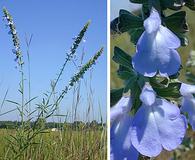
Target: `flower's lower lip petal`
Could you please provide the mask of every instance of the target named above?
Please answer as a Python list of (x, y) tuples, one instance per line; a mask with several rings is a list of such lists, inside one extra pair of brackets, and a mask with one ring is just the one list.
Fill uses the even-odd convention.
[(195, 131), (195, 98), (192, 98), (184, 97), (182, 101), (182, 105), (181, 110), (182, 112), (186, 112), (188, 113), (189, 121), (189, 122), (192, 127), (193, 131)]
[(179, 69), (181, 64), (181, 60), (179, 55), (177, 51), (175, 50), (170, 49), (169, 55), (170, 53), (170, 57), (169, 62), (168, 60), (166, 64), (162, 64), (158, 63), (159, 74), (160, 73), (162, 75), (166, 75), (166, 74), (170, 76), (175, 74), (177, 73)]
[(134, 147), (142, 154), (146, 156), (153, 157), (159, 155), (162, 150), (162, 147), (169, 151), (174, 149), (178, 147), (181, 143), (186, 131), (186, 122), (185, 117), (181, 115), (179, 110), (177, 106), (165, 100), (159, 99), (157, 99), (155, 103), (151, 106), (148, 106), (142, 105), (135, 115), (135, 116), (132, 123), (131, 136), (131, 140)]
[[(156, 101), (154, 108), (153, 106), (154, 110), (155, 113), (155, 111), (161, 113), (161, 117), (166, 118), (170, 120), (174, 120), (180, 116), (180, 111), (179, 109), (175, 104), (171, 103), (168, 101), (164, 99), (157, 98)], [(166, 112), (166, 116), (165, 114)]]
[(169, 151), (176, 149), (181, 143), (185, 135), (186, 129), (186, 121), (185, 117), (180, 114), (179, 108), (175, 105), (165, 100), (161, 100), (159, 99), (156, 105), (156, 106), (153, 107), (154, 117), (155, 115), (155, 121), (158, 127), (160, 139), (161, 142), (163, 147), (164, 148)]
[(159, 155), (162, 150), (162, 146), (161, 144), (157, 126), (156, 126), (154, 114), (153, 116), (152, 111), (149, 107), (142, 105), (135, 115), (134, 119), (133, 120), (131, 132), (131, 140), (134, 147), (142, 154), (146, 156), (153, 157)]
[(148, 56), (143, 54), (141, 56), (141, 53), (136, 53), (132, 60), (132, 64), (135, 70), (139, 73), (147, 77), (152, 77), (156, 75), (157, 69), (154, 63), (149, 60), (151, 59), (148, 59)]
[(110, 155), (113, 160), (121, 160), (126, 159), (137, 160), (139, 155), (139, 154), (136, 149), (135, 149), (131, 143), (130, 138), (130, 129), (132, 121), (132, 118), (128, 115), (130, 114), (124, 114), (123, 118), (122, 116), (120, 120), (121, 121), (116, 122), (115, 121), (111, 127), (110, 135), (111, 139), (111, 153)]
[(195, 85), (193, 85), (182, 83), (181, 85), (180, 92), (183, 96), (187, 95), (188, 96), (191, 94), (195, 93)]

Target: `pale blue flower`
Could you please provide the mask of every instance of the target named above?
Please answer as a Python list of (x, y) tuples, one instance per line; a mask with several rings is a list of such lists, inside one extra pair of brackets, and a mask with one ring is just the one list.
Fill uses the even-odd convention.
[(130, 136), (131, 128), (132, 118), (129, 113), (129, 112), (131, 108), (131, 101), (130, 97), (122, 97), (119, 101), (115, 106), (111, 108), (110, 117), (111, 121), (110, 140), (111, 147), (110, 158), (112, 160), (137, 160), (139, 155), (139, 154), (136, 150), (132, 145), (131, 143)]
[(183, 83), (182, 84), (180, 90), (180, 91), (183, 96), (182, 100), (181, 111), (189, 113), (188, 114), (189, 122), (191, 125), (193, 130), (195, 131), (195, 97), (192, 95), (195, 94), (195, 85), (191, 85)]
[(159, 155), (163, 148), (169, 151), (176, 149), (181, 143), (186, 131), (186, 121), (185, 116), (181, 115), (178, 107), (165, 99), (157, 98), (156, 94), (150, 86), (146, 84), (143, 89), (140, 97), (142, 104), (136, 113), (133, 119), (130, 135), (132, 144), (137, 150), (139, 152), (143, 155), (147, 156), (152, 157)]
[(110, 119), (111, 123), (116, 120), (119, 119), (125, 114), (130, 111), (131, 107), (132, 107), (132, 103), (130, 98), (128, 95), (127, 97), (123, 96), (117, 103), (115, 106), (111, 107), (110, 112)]
[(154, 9), (153, 8), (150, 15), (144, 22), (144, 26), (145, 30), (141, 36), (138, 41), (135, 55), (133, 58), (132, 64), (136, 71), (143, 75), (148, 77), (152, 77), (156, 75), (158, 73), (162, 76), (166, 77), (177, 73), (179, 69), (181, 64), (181, 60), (179, 55), (177, 51), (175, 49), (179, 47), (180, 47), (180, 41), (177, 36), (173, 33), (167, 28), (161, 25), (161, 20), (158, 12)]

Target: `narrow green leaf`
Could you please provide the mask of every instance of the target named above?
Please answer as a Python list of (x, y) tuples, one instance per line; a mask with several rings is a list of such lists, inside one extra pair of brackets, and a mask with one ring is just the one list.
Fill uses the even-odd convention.
[(141, 105), (142, 101), (141, 103), (140, 97), (141, 91), (142, 90), (136, 82), (135, 85), (132, 87), (131, 92), (132, 104), (132, 108), (131, 113), (134, 115), (137, 111)]
[(132, 43), (136, 45), (141, 35), (144, 31), (144, 28), (142, 27), (140, 28), (129, 30), (128, 34), (129, 32), (130, 35), (130, 39)]
[(186, 12), (184, 11), (179, 11), (181, 12), (177, 12), (169, 16), (164, 18), (164, 21), (167, 27), (173, 31), (176, 32), (180, 33), (184, 33), (188, 31), (189, 31), (188, 25), (186, 19)]
[(124, 52), (124, 51), (117, 47), (115, 47), (114, 50), (114, 55), (112, 59), (117, 63), (128, 68), (132, 68), (132, 59), (130, 55)]
[(133, 75), (135, 76), (129, 77), (129, 79), (125, 82), (126, 84), (124, 89), (124, 93), (128, 92), (131, 88), (132, 89), (135, 84), (137, 80), (137, 76)]
[(142, 18), (135, 15), (125, 10), (120, 10), (119, 17), (119, 23), (118, 27), (120, 31), (120, 32), (124, 33), (122, 32), (126, 32), (130, 30), (130, 29), (134, 29), (138, 28), (143, 27), (143, 22)]
[(127, 80), (131, 77), (136, 75), (137, 73), (132, 69), (130, 69), (121, 65), (119, 65), (119, 69), (118, 69), (117, 73), (120, 79), (121, 78), (123, 80)]

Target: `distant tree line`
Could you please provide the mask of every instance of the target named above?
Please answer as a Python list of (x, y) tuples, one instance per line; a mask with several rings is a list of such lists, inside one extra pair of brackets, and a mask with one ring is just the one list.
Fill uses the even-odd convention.
[[(106, 124), (104, 123), (98, 123), (98, 122), (94, 120), (90, 122), (75, 121), (72, 123), (66, 122), (62, 123), (54, 122), (47, 122), (43, 119), (39, 119), (39, 121), (37, 122), (28, 122), (30, 127), (41, 128), (50, 129), (54, 128), (61, 129), (69, 129), (76, 130), (81, 129), (79, 130), (86, 129), (102, 129), (104, 128)], [(0, 121), (0, 129), (15, 129), (20, 127), (21, 126), (21, 122), (19, 121)]]

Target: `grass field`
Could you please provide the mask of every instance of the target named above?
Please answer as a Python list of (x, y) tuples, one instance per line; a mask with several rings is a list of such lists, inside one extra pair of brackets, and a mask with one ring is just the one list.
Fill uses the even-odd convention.
[[(104, 129), (101, 130), (91, 129), (75, 131), (74, 130), (54, 131), (48, 130), (47, 133), (40, 134), (33, 140), (33, 144), (27, 149), (25, 151), (20, 157), (15, 159), (34, 160), (67, 160), (71, 159), (78, 160), (102, 160), (106, 159), (106, 130)], [(10, 136), (16, 134), (16, 131), (11, 129), (0, 129), (0, 159), (13, 159), (14, 154), (11, 149), (8, 141), (7, 140)]]

